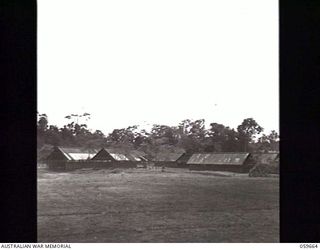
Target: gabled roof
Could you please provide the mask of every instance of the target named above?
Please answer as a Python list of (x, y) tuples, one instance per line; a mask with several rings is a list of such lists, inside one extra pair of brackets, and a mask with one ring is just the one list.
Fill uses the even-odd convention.
[(188, 161), (187, 164), (211, 165), (243, 165), (249, 155), (249, 153), (203, 153), (199, 154), (193, 154)]
[[(62, 153), (66, 160), (86, 160), (90, 159), (94, 156), (95, 156), (98, 151), (97, 149), (87, 149), (71, 147), (55, 147), (53, 154), (55, 151), (59, 151)], [(49, 156), (50, 158), (50, 155)]]
[(157, 153), (153, 159), (153, 161), (160, 162), (174, 162), (178, 160), (184, 153), (158, 153), (158, 155)]
[(120, 150), (108, 148), (105, 148), (101, 150), (104, 150), (109, 153), (114, 160), (119, 161), (129, 161), (129, 158), (122, 152)]
[(145, 152), (138, 150), (129, 150), (130, 153), (135, 155), (139, 157), (145, 157), (147, 154)]
[(190, 158), (192, 155), (193, 154), (183, 153), (182, 156), (177, 159), (177, 162), (180, 163), (187, 163), (187, 162)]
[(148, 161), (147, 156), (147, 154), (141, 151), (135, 150), (130, 150), (125, 154), (133, 161)]
[[(148, 161), (141, 155), (145, 155), (144, 153), (139, 151), (133, 150), (125, 150), (108, 148), (104, 148), (99, 151), (99, 157), (96, 157), (100, 159), (100, 160), (106, 158), (104, 159), (109, 159), (108, 155), (109, 156), (111, 156), (114, 160), (119, 161)], [(107, 153), (108, 154), (102, 154), (101, 151), (103, 151)]]
[(53, 151), (54, 150), (54, 146), (48, 145), (44, 145), (41, 149), (37, 150), (37, 159), (41, 161), (41, 160), (45, 160)]

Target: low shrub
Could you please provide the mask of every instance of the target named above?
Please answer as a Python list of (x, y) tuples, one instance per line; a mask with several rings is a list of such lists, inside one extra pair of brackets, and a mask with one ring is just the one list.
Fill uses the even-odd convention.
[(124, 172), (120, 169), (116, 168), (111, 170), (110, 169), (109, 173), (116, 174)]
[(273, 174), (279, 174), (280, 172), (279, 163), (277, 162), (270, 164), (269, 169), (270, 173)]
[(260, 164), (256, 164), (253, 168), (250, 169), (249, 173), (249, 177), (266, 177), (268, 176), (270, 172), (269, 171), (269, 165), (267, 164), (258, 163)]

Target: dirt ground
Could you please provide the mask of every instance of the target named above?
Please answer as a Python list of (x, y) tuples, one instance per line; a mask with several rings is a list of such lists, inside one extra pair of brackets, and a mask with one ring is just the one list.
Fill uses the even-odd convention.
[(274, 177), (264, 178), (250, 178), (242, 174), (210, 173), (166, 168), (164, 172), (160, 170), (135, 169), (121, 170), (98, 170), (86, 169), (69, 172), (54, 172), (39, 168), (38, 175), (38, 242), (126, 242), (130, 243), (137, 242), (279, 242), (279, 179)]

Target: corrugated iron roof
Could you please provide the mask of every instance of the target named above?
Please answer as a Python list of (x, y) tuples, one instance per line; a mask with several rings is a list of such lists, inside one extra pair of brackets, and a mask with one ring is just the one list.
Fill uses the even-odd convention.
[(147, 161), (147, 159), (143, 156), (147, 155), (145, 153), (137, 150), (127, 150), (108, 148), (103, 149), (106, 150), (115, 160), (120, 161)]
[(148, 161), (146, 157), (147, 155), (147, 154), (141, 151), (135, 150), (131, 150), (125, 154), (128, 155), (130, 159), (130, 160), (135, 161)]
[(203, 153), (199, 154), (193, 154), (187, 162), (187, 164), (191, 164), (210, 165), (243, 165), (243, 164), (248, 157), (250, 153)]
[(126, 155), (118, 153), (110, 153), (110, 154), (115, 160), (120, 161), (129, 161), (129, 159)]
[(96, 155), (95, 153), (69, 153), (69, 156), (74, 160), (86, 160), (90, 159)]
[(40, 160), (44, 160), (53, 152), (54, 148), (54, 146), (48, 145), (44, 145), (41, 149), (37, 150), (37, 159)]
[(90, 159), (99, 151), (96, 149), (87, 149), (79, 148), (61, 147), (57, 147), (57, 149), (61, 151), (65, 157), (69, 160), (85, 160)]
[(190, 158), (192, 155), (193, 154), (183, 153), (181, 157), (178, 158), (177, 162), (180, 163), (187, 163), (187, 162)]
[(138, 157), (145, 157), (147, 154), (145, 152), (138, 150), (130, 150), (130, 152), (129, 150), (130, 154), (132, 154)]
[(137, 156), (135, 154), (127, 153), (125, 154), (127, 158), (131, 161), (141, 161), (141, 159)]
[(184, 153), (158, 153), (153, 159), (153, 161), (160, 162), (174, 162), (178, 160)]

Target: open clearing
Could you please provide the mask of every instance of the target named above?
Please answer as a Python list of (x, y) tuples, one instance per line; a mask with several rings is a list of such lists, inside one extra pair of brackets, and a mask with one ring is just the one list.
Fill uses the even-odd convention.
[(136, 169), (118, 170), (98, 170), (86, 169), (69, 172), (52, 172), (41, 168), (38, 172), (38, 242), (45, 242), (171, 242), (279, 242), (279, 178), (250, 178), (244, 175), (226, 176), (222, 174), (198, 173), (180, 169), (166, 169), (164, 173), (159, 170)]

